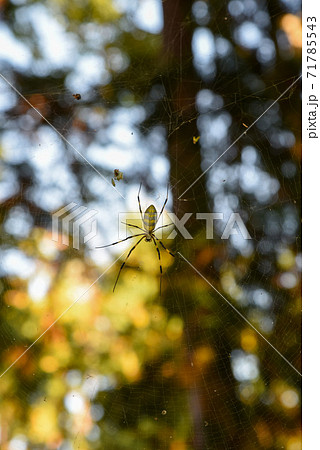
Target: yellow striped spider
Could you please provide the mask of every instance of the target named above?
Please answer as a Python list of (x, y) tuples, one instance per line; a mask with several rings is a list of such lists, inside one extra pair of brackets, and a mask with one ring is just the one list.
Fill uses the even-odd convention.
[(158, 230), (162, 228), (167, 227), (172, 225), (172, 223), (155, 228), (164, 210), (166, 204), (168, 200), (168, 187), (167, 190), (167, 195), (161, 210), (159, 216), (157, 216), (157, 211), (154, 205), (150, 205), (145, 211), (143, 216), (140, 200), (141, 183), (140, 185), (137, 198), (138, 200), (139, 209), (142, 220), (143, 228), (132, 224), (126, 223), (125, 224), (130, 227), (136, 228), (142, 231), (143, 233), (136, 234), (123, 239), (111, 244), (97, 247), (95, 248), (104, 248), (109, 247), (133, 238), (135, 237), (142, 236), (134, 246), (130, 250), (121, 266), (119, 271), (113, 288), (113, 292), (114, 292), (122, 270), (132, 252), (143, 239), (148, 242), (153, 241), (157, 251), (159, 261), (160, 271), (160, 296), (161, 294), (162, 268), (161, 262), (161, 258), (159, 248), (157, 242), (173, 257), (176, 256), (168, 250), (164, 245), (159, 238), (156, 237), (154, 233)]

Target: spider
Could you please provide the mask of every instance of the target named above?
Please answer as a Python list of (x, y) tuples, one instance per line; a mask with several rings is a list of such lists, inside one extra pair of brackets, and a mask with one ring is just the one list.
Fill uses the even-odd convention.
[(173, 257), (176, 256), (168, 250), (164, 245), (159, 238), (156, 237), (154, 233), (158, 230), (172, 225), (172, 223), (155, 228), (162, 214), (166, 204), (168, 200), (168, 185), (166, 198), (163, 205), (159, 215), (157, 218), (157, 211), (154, 205), (150, 205), (145, 211), (144, 216), (141, 208), (140, 198), (140, 194), (142, 183), (140, 185), (137, 198), (138, 200), (139, 209), (142, 221), (143, 228), (132, 224), (126, 223), (125, 224), (130, 227), (136, 228), (142, 231), (143, 233), (136, 234), (123, 239), (111, 244), (106, 245), (97, 247), (95, 248), (104, 248), (109, 247), (133, 238), (138, 236), (142, 236), (134, 246), (130, 250), (121, 266), (119, 271), (113, 288), (113, 292), (114, 292), (118, 281), (120, 276), (120, 274), (132, 252), (144, 238), (148, 242), (153, 241), (157, 251), (159, 261), (160, 271), (160, 296), (161, 294), (162, 268), (161, 262), (161, 258), (159, 248), (157, 242), (163, 247), (163, 249)]

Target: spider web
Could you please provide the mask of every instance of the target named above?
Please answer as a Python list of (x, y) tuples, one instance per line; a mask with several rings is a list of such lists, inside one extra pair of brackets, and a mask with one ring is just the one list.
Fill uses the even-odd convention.
[[(0, 381), (2, 421), (1, 448), (23, 450), (28, 448), (91, 449), (214, 449), (301, 448), (300, 425), (300, 314), (301, 306), (300, 283), (300, 112), (299, 79), (300, 68), (299, 23), (300, 3), (293, 1), (258, 2), (233, 0), (229, 2), (176, 2), (179, 21), (170, 21), (170, 1), (162, 3), (165, 13), (161, 21), (161, 2), (113, 2), (102, 8), (99, 2), (90, 2), (85, 9), (76, 4), (12, 2), (2, 32), (9, 50), (1, 55), (2, 132), (0, 193), (2, 204), (1, 283), (2, 305), (1, 312), (2, 368)], [(170, 211), (180, 220), (185, 213), (192, 213), (185, 226), (191, 238), (185, 239), (180, 232), (171, 240), (169, 230), (158, 236), (175, 255), (174, 259), (160, 248), (163, 271), (163, 295), (159, 297), (159, 262), (153, 243), (142, 242), (129, 257), (113, 295), (112, 288), (120, 267), (135, 239), (103, 250), (94, 248), (130, 236), (120, 222), (138, 211), (137, 192), (142, 181), (141, 210), (153, 203), (159, 213), (171, 184), (163, 224), (171, 221)], [(72, 228), (64, 230), (70, 245), (52, 241), (52, 214), (72, 202), (97, 212), (98, 234), (78, 250), (72, 247)], [(221, 239), (232, 213), (239, 214), (252, 239), (244, 239), (237, 224), (229, 239)], [(223, 213), (209, 228), (196, 214)], [(125, 176), (112, 187), (114, 169), (119, 169)], [(179, 58), (173, 57), (177, 40)]]

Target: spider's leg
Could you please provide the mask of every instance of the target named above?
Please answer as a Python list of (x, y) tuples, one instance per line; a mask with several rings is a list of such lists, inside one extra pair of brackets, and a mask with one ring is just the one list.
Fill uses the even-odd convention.
[[(111, 247), (111, 245), (121, 244), (119, 243), (122, 242), (129, 240), (127, 239), (132, 239), (133, 237), (142, 236), (142, 233), (138, 233), (140, 234), (134, 234), (131, 236), (126, 237), (128, 238), (122, 239), (119, 241), (111, 243), (113, 244), (103, 245), (99, 246), (101, 247), (95, 247), (98, 248), (102, 248)], [(144, 232), (143, 234), (145, 234)]]
[(168, 250), (161, 241), (160, 239), (155, 236), (154, 236), (157, 241), (159, 241), (160, 245), (164, 248), (163, 249), (173, 257), (175, 257), (175, 255)]
[(131, 239), (137, 236), (141, 236), (143, 234), (141, 233), (142, 234), (133, 235), (126, 238), (118, 241), (114, 243), (102, 246), (95, 247), (98, 248), (104, 248), (112, 246), (125, 241), (129, 239)]
[(142, 231), (144, 232), (146, 231), (142, 228), (138, 226), (124, 222), (120, 222), (122, 223), (129, 227), (132, 227), (137, 228)]
[(162, 271), (161, 258), (159, 249), (156, 241), (154, 237), (152, 236), (151, 236), (156, 247), (157, 252), (159, 261), (160, 271), (160, 297), (161, 295), (161, 289), (162, 275)]
[(167, 193), (166, 198), (163, 205), (158, 217), (157, 222), (158, 222), (161, 216), (161, 214), (162, 214), (166, 204), (168, 200), (168, 193), (169, 189), (169, 185), (168, 183), (167, 189)]
[[(145, 235), (143, 235), (143, 236), (130, 250), (124, 261), (121, 266), (119, 271), (113, 288), (113, 292), (114, 292), (119, 278), (122, 270), (125, 265), (125, 264), (132, 252), (142, 240), (143, 238), (144, 240)], [(134, 237), (133, 235), (132, 237)]]
[(139, 209), (141, 217), (142, 222), (143, 224), (143, 217), (141, 205), (140, 200), (140, 194), (142, 183), (140, 183), (140, 185), (137, 198), (138, 198)]
[(174, 223), (169, 223), (171, 224), (167, 224), (159, 227), (154, 230), (153, 233), (158, 230), (163, 228), (166, 227), (174, 225)]

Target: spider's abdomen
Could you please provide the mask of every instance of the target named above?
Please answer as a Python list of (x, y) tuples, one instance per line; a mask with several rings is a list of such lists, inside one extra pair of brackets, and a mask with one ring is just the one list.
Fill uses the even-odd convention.
[(150, 205), (146, 210), (144, 214), (143, 223), (144, 221), (144, 226), (146, 231), (151, 232), (153, 231), (156, 225), (157, 219), (157, 213), (156, 208), (152, 205)]

